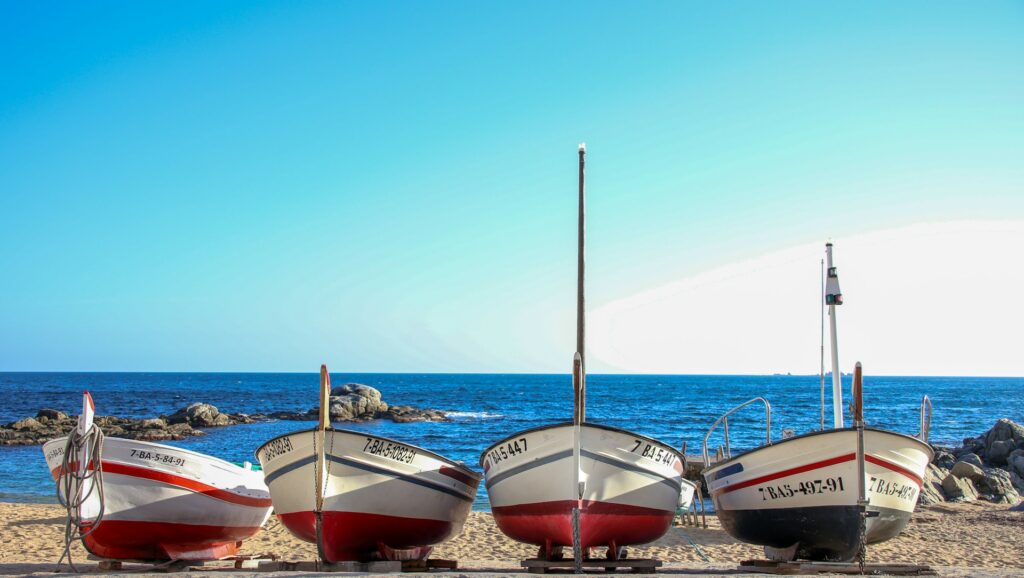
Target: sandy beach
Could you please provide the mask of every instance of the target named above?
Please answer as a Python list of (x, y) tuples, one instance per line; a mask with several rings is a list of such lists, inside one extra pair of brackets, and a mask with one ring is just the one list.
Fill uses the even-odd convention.
[[(1008, 510), (1010, 506), (977, 501), (969, 503), (945, 503), (919, 509), (908, 528), (901, 536), (886, 543), (869, 547), (869, 561), (879, 563), (909, 563), (933, 565), (942, 575), (966, 576), (984, 573), (1024, 575), (1024, 512)], [(0, 574), (24, 574), (53, 571), (62, 549), (63, 510), (55, 505), (0, 503), (0, 534), (4, 543), (0, 551)], [(707, 529), (676, 525), (664, 538), (646, 547), (630, 549), (630, 557), (653, 557), (664, 561), (665, 569), (723, 571), (734, 568), (739, 560), (762, 557), (760, 549), (736, 542), (721, 530), (715, 517), (710, 516)], [(433, 557), (459, 560), (461, 569), (516, 569), (521, 559), (533, 556), (536, 550), (503, 537), (488, 513), (473, 512), (461, 535), (435, 549)], [(260, 533), (244, 545), (244, 554), (274, 553), (286, 560), (313, 560), (316, 556), (315, 546), (293, 538), (273, 517)], [(80, 544), (72, 550), (81, 567), (95, 571), (96, 562), (88, 559)]]

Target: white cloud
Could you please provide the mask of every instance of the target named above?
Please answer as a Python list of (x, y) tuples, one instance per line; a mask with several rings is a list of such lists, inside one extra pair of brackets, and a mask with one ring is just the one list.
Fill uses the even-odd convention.
[[(840, 362), (843, 371), (851, 371), (856, 360), (862, 361), (868, 375), (1024, 375), (1024, 309), (1020, 288), (1024, 287), (1024, 220), (966, 221), (918, 225), (834, 239), (834, 255), (845, 300), (837, 313)], [(820, 319), (820, 260), (824, 255), (824, 240), (705, 272), (601, 306), (588, 316), (591, 371), (732, 374), (787, 372), (810, 374), (818, 372)]]

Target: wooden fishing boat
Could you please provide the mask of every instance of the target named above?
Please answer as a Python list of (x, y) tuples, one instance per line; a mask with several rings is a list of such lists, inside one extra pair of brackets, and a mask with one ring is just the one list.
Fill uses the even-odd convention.
[(69, 446), (69, 438), (59, 438), (44, 444), (43, 451), (63, 504), (68, 504), (73, 522), (82, 529), (82, 544), (92, 554), (101, 558), (144, 560), (211, 560), (235, 555), (243, 541), (258, 532), (270, 515), (271, 500), (261, 472), (182, 448), (135, 440), (102, 437), (93, 422), (94, 406), (92, 398), (87, 391), (83, 397), (83, 411), (73, 436), (97, 440), (97, 444)]
[[(842, 410), (842, 394), (836, 342), (835, 307), (842, 303), (836, 270), (832, 265), (832, 244), (825, 245), (828, 264), (823, 303), (829, 308), (832, 358), (834, 428), (825, 430), (822, 408), (822, 430), (771, 441), (771, 405), (763, 398), (756, 398), (737, 406), (718, 419), (704, 438), (705, 478), (722, 526), (730, 535), (742, 541), (765, 546), (769, 558), (789, 560), (799, 558), (845, 562), (864, 557), (866, 545), (884, 541), (898, 535), (908, 523), (915, 508), (925, 472), (934, 452), (927, 442), (930, 419), (930, 401), (925, 396), (921, 410), (921, 433), (916, 437), (866, 426), (863, 418), (862, 369), (858, 362), (853, 378), (854, 427), (845, 427)], [(759, 402), (766, 409), (765, 445), (733, 457), (728, 449), (728, 417), (742, 408)], [(726, 459), (711, 465), (707, 439), (724, 422), (726, 435)], [(822, 385), (824, 393), (824, 372), (822, 363)]]
[(560, 557), (563, 547), (572, 547), (578, 559), (588, 557), (590, 547), (608, 547), (608, 558), (617, 559), (624, 553), (623, 546), (650, 542), (664, 535), (670, 526), (678, 506), (682, 486), (693, 484), (682, 478), (683, 456), (679, 451), (657, 440), (622, 429), (587, 422), (585, 414), (584, 318), (584, 174), (585, 146), (579, 145), (578, 287), (577, 302), (577, 349), (573, 360), (574, 421), (545, 426), (515, 433), (487, 448), (480, 457), (495, 522), (504, 533), (515, 540), (539, 546), (539, 557), (549, 560)]
[(321, 419), (318, 427), (277, 437), (261, 446), (255, 453), (263, 467), (277, 516), (285, 527), (298, 538), (316, 544), (321, 558), (327, 562), (411, 559), (424, 559), (433, 546), (459, 533), (465, 523), (474, 500), (481, 476), (463, 465), (422, 448), (378, 436), (329, 427), (329, 376), (325, 365), (321, 370)]

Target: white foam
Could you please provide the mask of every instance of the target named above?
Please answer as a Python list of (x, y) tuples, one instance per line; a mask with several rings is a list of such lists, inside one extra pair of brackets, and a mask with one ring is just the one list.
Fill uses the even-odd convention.
[(478, 412), (458, 411), (453, 411), (451, 412), (445, 412), (449, 418), (462, 418), (483, 419), (487, 419), (504, 417), (503, 414), (483, 411)]

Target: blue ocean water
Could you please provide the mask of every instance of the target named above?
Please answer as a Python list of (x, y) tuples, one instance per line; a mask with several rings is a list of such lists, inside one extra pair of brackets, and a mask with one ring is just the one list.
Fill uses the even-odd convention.
[[(380, 389), (387, 403), (440, 409), (452, 412), (453, 422), (397, 424), (387, 420), (341, 425), (430, 449), (478, 469), (479, 453), (493, 442), (522, 429), (570, 419), (572, 408), (571, 378), (567, 375), (508, 374), (331, 374), (334, 385), (357, 381)], [(92, 391), (100, 416), (147, 417), (168, 414), (196, 400), (211, 403), (223, 411), (253, 413), (286, 410), (306, 410), (315, 405), (319, 386), (318, 374), (150, 373), (0, 373), (0, 390), (6, 403), (0, 405), (0, 424), (33, 415), (41, 408), (54, 408), (76, 415), (80, 410), (81, 390)], [(767, 396), (773, 407), (773, 438), (778, 438), (783, 427), (800, 433), (818, 428), (820, 392), (818, 376), (589, 375), (588, 380), (588, 419), (651, 436), (677, 447), (687, 441), (689, 454), (699, 453), (702, 437), (716, 418), (731, 407), (757, 395)], [(935, 404), (931, 438), (934, 443), (955, 443), (988, 430), (1000, 416), (1024, 423), (1024, 378), (904, 377), (867, 377), (865, 381), (865, 415), (871, 425), (916, 435), (919, 428), (918, 410), (922, 395), (928, 394)], [(311, 427), (312, 422), (273, 421), (264, 423), (208, 429), (208, 435), (171, 443), (236, 462), (254, 461), (253, 452), (261, 443), (277, 435)], [(0, 447), (0, 501), (54, 502), (52, 485), (39, 447)], [(733, 450), (754, 447), (763, 441), (763, 411), (753, 407), (729, 420)], [(488, 510), (486, 494), (482, 485), (474, 509)]]

